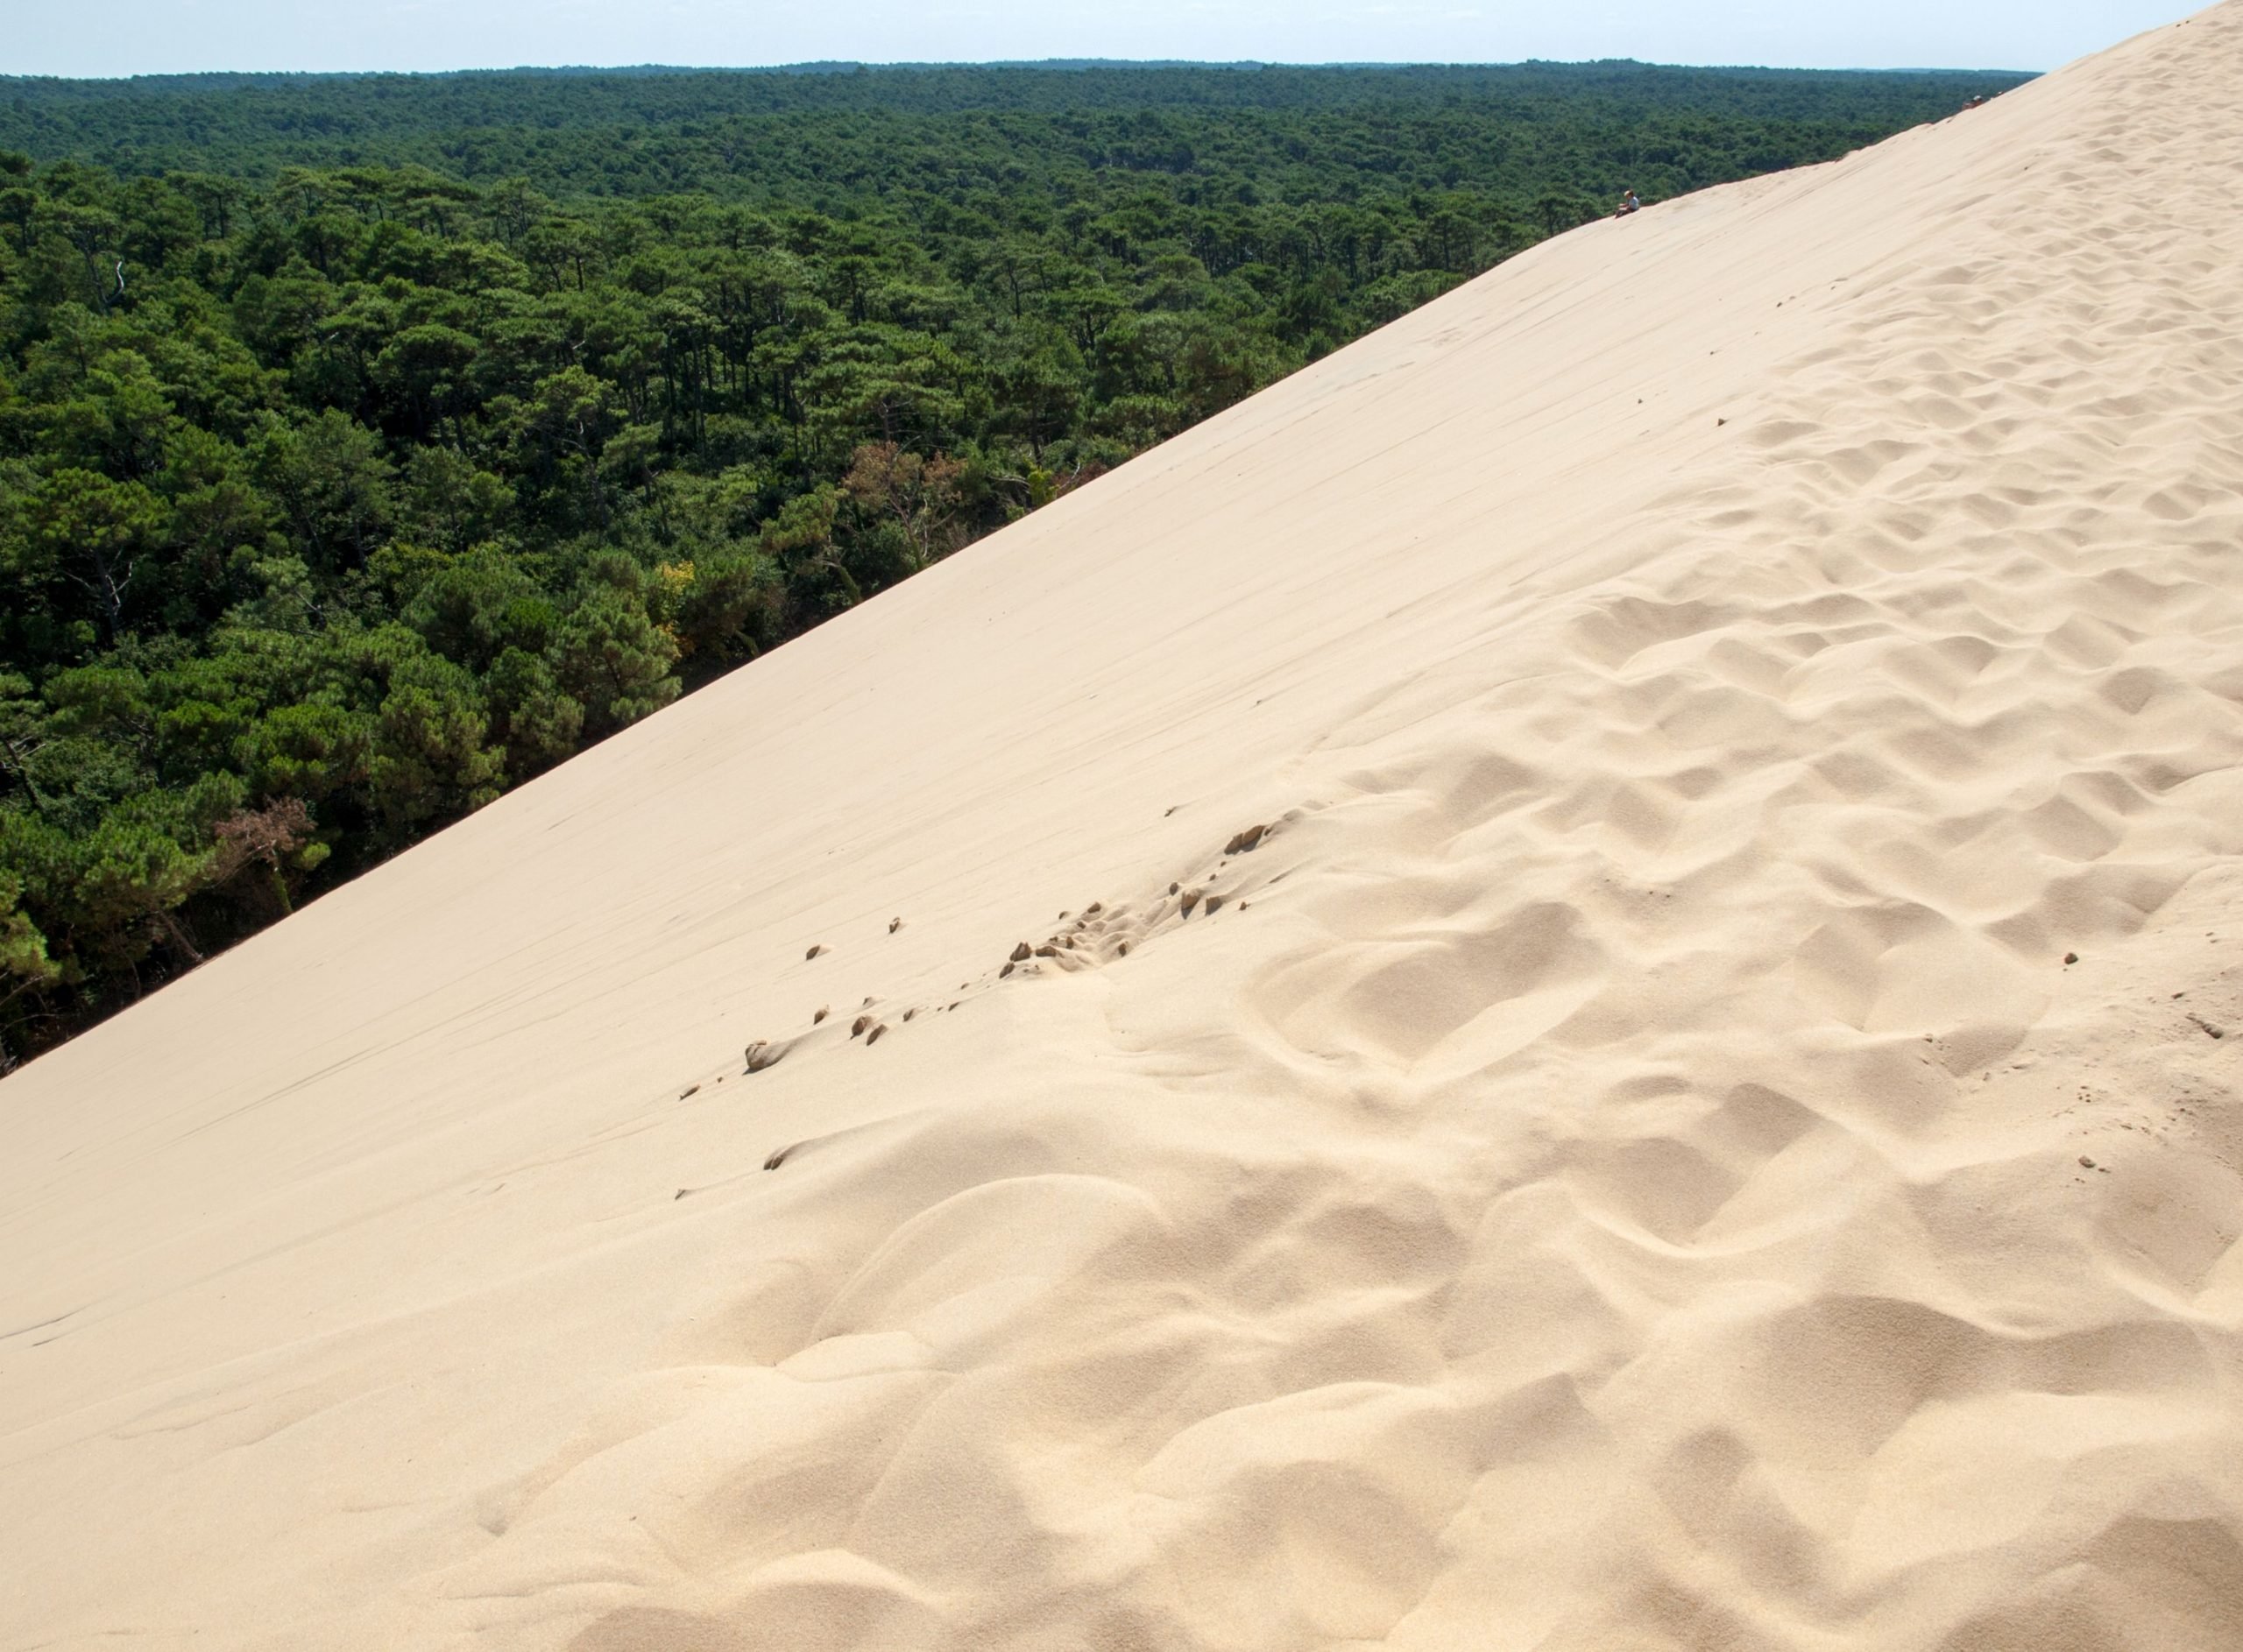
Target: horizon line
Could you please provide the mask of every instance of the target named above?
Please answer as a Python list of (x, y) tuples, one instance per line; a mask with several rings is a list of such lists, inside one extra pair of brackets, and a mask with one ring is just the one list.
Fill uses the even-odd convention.
[(234, 78), (250, 80), (435, 79), (481, 75), (834, 75), (857, 74), (929, 73), (950, 70), (1086, 72), (1105, 69), (1199, 70), (1223, 74), (1266, 71), (1342, 72), (1619, 67), (1659, 70), (1809, 75), (1979, 74), (2035, 78), (2049, 71), (2013, 67), (1961, 65), (1808, 67), (1745, 63), (1683, 63), (1627, 58), (1477, 60), (1327, 60), (1054, 58), (1029, 60), (813, 60), (768, 64), (680, 64), (661, 63), (484, 65), (446, 68), (256, 69), (209, 68), (143, 71), (115, 75), (0, 74), (0, 86), (39, 82), (111, 86), (148, 81)]

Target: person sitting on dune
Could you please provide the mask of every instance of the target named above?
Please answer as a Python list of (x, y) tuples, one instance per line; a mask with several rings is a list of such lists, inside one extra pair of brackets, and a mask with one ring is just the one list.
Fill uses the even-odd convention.
[(1631, 188), (1624, 190), (1617, 209), (1614, 215), (1615, 218), (1626, 216), (1641, 210), (1643, 205), (1636, 191)]

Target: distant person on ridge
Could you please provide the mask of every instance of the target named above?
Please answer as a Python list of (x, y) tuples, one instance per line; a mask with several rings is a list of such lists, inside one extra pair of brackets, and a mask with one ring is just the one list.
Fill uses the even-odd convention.
[(1627, 216), (1641, 210), (1643, 205), (1636, 191), (1631, 188), (1624, 190), (1617, 209), (1614, 215), (1616, 218)]

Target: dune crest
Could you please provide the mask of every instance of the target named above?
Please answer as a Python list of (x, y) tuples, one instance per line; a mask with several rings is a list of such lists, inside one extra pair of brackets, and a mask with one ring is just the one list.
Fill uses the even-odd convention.
[(572, 762), (0, 1084), (0, 1648), (1923, 1648), (1925, 1652), (2211, 1652), (2243, 1644), (2243, 237), (2227, 164), (2243, 147), (2243, 4), (2229, 4), (1839, 164), (1696, 195), (1552, 242)]

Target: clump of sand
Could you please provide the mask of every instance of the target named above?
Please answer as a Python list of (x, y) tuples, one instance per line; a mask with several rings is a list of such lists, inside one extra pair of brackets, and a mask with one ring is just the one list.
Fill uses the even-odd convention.
[(0, 1648), (1924, 1648), (1926, 1652), (2205, 1652), (2243, 1645), (2243, 228), (2228, 173), (2243, 145), (2243, 10), (2231, 4), (1840, 164), (1689, 198), (1553, 242), (569, 765), (0, 1086)]

